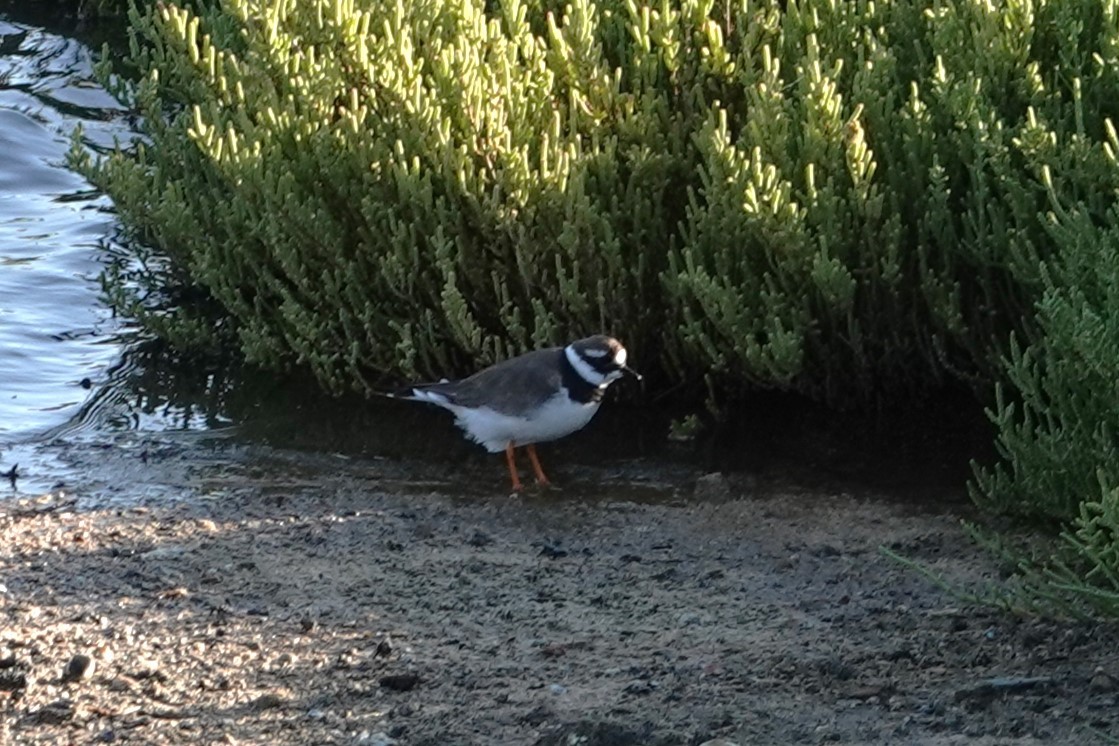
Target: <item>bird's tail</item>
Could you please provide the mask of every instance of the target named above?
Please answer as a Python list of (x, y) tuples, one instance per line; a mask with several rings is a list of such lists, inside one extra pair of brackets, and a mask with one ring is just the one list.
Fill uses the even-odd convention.
[(412, 401), (421, 401), (443, 406), (451, 403), (447, 396), (432, 388), (446, 382), (445, 380), (438, 383), (424, 384), (416, 384), (393, 391), (377, 392), (381, 395), (390, 398)]

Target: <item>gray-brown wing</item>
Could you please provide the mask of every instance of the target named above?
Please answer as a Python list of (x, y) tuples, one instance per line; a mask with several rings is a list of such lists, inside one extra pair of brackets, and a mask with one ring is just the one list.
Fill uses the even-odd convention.
[(562, 348), (549, 348), (536, 351), (496, 364), (462, 380), (428, 385), (421, 388), (442, 394), (455, 404), (472, 408), (485, 406), (507, 414), (519, 414), (538, 406), (556, 393), (562, 382)]

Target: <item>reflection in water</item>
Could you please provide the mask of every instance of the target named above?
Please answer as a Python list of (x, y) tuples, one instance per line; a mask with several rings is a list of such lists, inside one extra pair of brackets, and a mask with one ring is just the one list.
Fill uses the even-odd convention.
[(225, 398), (233, 385), (217, 366), (193, 367), (173, 360), (161, 343), (152, 341), (138, 343), (126, 348), (117, 361), (107, 369), (104, 379), (69, 422), (54, 431), (54, 435), (65, 433), (70, 436), (93, 435), (105, 430), (139, 430), (153, 432), (168, 430), (203, 430), (227, 427), (233, 423), (223, 414), (227, 409)]
[(0, 282), (0, 466), (13, 460), (6, 447), (16, 447), (64, 421), (77, 410), (87, 392), (79, 385), (83, 379), (98, 380), (117, 355), (116, 323), (98, 303), (101, 247), (117, 229), (108, 201), (96, 194), (82, 178), (66, 169), (65, 159), (73, 129), (81, 125), (87, 146), (104, 149), (131, 134), (120, 106), (92, 80), (93, 59), (89, 49), (77, 41), (0, 17), (0, 154)]

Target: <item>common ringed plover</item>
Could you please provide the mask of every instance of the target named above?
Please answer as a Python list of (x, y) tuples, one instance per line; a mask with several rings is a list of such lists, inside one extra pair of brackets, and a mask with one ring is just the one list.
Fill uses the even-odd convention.
[(519, 446), (526, 447), (538, 484), (548, 485), (533, 444), (557, 439), (583, 428), (598, 410), (605, 390), (614, 381), (628, 373), (640, 380), (641, 376), (626, 365), (627, 352), (620, 342), (610, 336), (596, 335), (566, 345), (538, 350), (498, 363), (461, 380), (415, 385), (389, 395), (396, 398), (432, 403), (455, 413), (457, 424), (469, 438), (494, 453), (504, 450), (514, 492), (524, 489), (516, 469), (514, 450)]

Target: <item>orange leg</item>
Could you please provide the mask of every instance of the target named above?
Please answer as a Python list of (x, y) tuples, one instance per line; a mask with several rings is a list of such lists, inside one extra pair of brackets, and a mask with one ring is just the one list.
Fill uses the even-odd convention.
[(526, 447), (535, 475), (537, 482), (542, 485), (546, 486), (550, 485), (550, 481), (544, 473), (537, 455), (534, 444), (528, 444)]
[(523, 486), (518, 475), (515, 460), (515, 449), (511, 440), (507, 445), (505, 450), (507, 463), (509, 470), (512, 483), (512, 490), (515, 492), (522, 492)]

